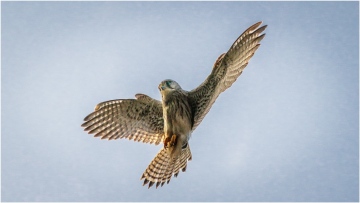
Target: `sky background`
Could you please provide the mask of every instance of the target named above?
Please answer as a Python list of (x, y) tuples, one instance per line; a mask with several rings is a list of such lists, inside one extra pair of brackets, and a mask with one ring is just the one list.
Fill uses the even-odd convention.
[[(2, 201), (359, 201), (359, 2), (1, 2), (1, 95), (1, 183)], [(262, 44), (239, 79), (217, 99), (211, 110), (193, 134), (190, 143), (193, 159), (188, 164), (187, 170), (162, 188), (150, 190), (142, 186), (141, 175), (161, 147), (127, 140), (106, 141), (87, 135), (80, 126), (85, 116), (92, 112), (97, 103), (112, 99), (133, 98), (137, 92), (161, 99), (157, 87), (161, 80), (169, 78), (178, 82), (186, 90), (194, 89), (210, 74), (212, 66), (219, 55), (226, 51), (242, 32), (257, 21), (263, 21), (268, 27)]]

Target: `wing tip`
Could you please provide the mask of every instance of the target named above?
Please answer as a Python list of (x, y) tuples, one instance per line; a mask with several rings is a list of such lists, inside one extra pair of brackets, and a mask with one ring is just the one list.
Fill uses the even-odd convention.
[(96, 111), (100, 109), (101, 107), (101, 103), (99, 104), (97, 104), (94, 109), (94, 111)]
[(262, 23), (262, 21), (260, 21), (252, 25), (247, 29), (246, 29), (244, 33), (253, 31), (257, 29)]
[(264, 36), (265, 38), (266, 33), (265, 33), (261, 34), (261, 35), (257, 37), (258, 42), (261, 42), (259, 41), (263, 40)]
[[(263, 32), (264, 30), (265, 32), (265, 30), (267, 27), (267, 25), (264, 25), (262, 26), (255, 31), (253, 32), (257, 32), (259, 34)], [(266, 33), (262, 33), (264, 34)]]
[(138, 99), (146, 95), (139, 93), (137, 93), (136, 95), (135, 93), (135, 98)]
[(256, 23), (251, 26), (243, 32), (243, 34), (246, 33), (250, 32), (251, 33), (255, 32), (260, 33), (264, 31), (267, 27), (267, 25), (264, 25), (260, 27), (260, 25), (264, 22), (260, 21)]
[(256, 27), (260, 26), (263, 22), (264, 21), (259, 21), (253, 25), (256, 25)]

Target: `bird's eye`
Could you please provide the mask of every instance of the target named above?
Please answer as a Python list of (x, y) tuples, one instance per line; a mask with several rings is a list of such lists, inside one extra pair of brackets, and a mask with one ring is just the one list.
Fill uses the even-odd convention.
[(166, 85), (170, 88), (171, 88), (170, 83), (171, 85), (171, 81), (166, 81)]

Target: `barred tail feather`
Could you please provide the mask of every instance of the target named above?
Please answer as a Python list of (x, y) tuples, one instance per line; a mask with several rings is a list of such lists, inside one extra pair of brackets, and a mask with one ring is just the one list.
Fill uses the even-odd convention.
[(156, 184), (156, 189), (159, 185), (163, 186), (165, 182), (169, 183), (173, 173), (176, 178), (180, 172), (180, 168), (184, 173), (186, 170), (187, 162), (192, 159), (190, 148), (188, 143), (184, 149), (182, 149), (180, 154), (176, 160), (172, 161), (169, 154), (168, 154), (166, 149), (162, 148), (160, 151), (151, 162), (143, 174), (140, 180), (145, 179), (143, 185), (149, 184), (148, 187), (149, 188), (155, 184)]

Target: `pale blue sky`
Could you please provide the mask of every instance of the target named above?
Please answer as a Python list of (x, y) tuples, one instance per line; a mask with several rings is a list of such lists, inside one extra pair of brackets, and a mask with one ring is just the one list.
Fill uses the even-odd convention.
[[(1, 42), (2, 54), (2, 107), (1, 151), (2, 157), (2, 201), (359, 201), (359, 70), (359, 2), (2, 2)], [(261, 20), (268, 25), (266, 36), (261, 46), (243, 73), (233, 86), (220, 96), (207, 116), (193, 134), (190, 142), (193, 158), (189, 163), (186, 171), (160, 189), (148, 189), (142, 186), (141, 175), (161, 147), (126, 140), (106, 141), (87, 135), (80, 126), (84, 117), (100, 102), (113, 99), (134, 98), (135, 93), (144, 93), (160, 100), (157, 84), (164, 79), (172, 78), (187, 90), (195, 89), (208, 75), (217, 57), (228, 49), (235, 39), (249, 26)]]

